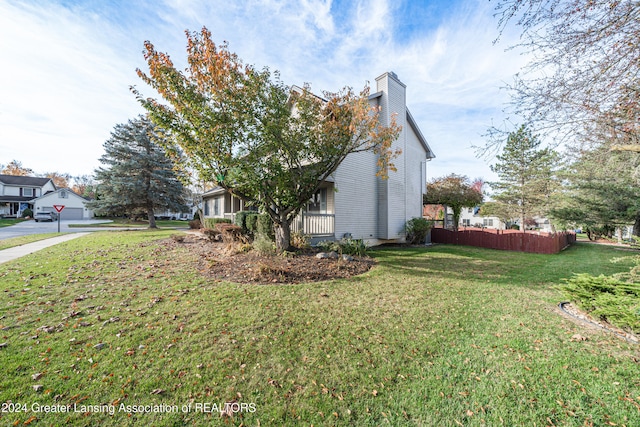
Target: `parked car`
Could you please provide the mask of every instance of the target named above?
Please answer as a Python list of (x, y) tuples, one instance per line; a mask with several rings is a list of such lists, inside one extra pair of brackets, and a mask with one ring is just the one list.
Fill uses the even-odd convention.
[(39, 212), (34, 215), (34, 218), (36, 222), (43, 221), (48, 221), (52, 222), (57, 219), (56, 215), (54, 213), (50, 212)]

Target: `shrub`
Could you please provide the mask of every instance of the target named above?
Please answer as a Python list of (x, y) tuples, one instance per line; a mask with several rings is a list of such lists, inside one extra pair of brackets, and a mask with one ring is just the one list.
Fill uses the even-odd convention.
[(256, 230), (259, 235), (267, 236), (272, 241), (275, 237), (273, 222), (268, 214), (259, 214), (257, 220), (257, 225)]
[(191, 221), (190, 220), (188, 224), (190, 229), (198, 229), (202, 228), (202, 225), (199, 219), (195, 219)]
[(246, 229), (249, 233), (254, 234), (257, 232), (257, 224), (259, 215), (256, 213), (251, 213), (248, 215), (246, 215), (245, 222)]
[(591, 314), (620, 327), (630, 329), (634, 332), (640, 332), (640, 312), (638, 308), (640, 304), (640, 284), (623, 282), (615, 278), (602, 275), (596, 277), (588, 274), (577, 274), (560, 287), (567, 298), (574, 302), (583, 309)]
[(21, 216), (24, 218), (29, 217), (33, 217), (33, 211), (29, 208), (27, 208), (23, 210)]
[(240, 227), (246, 232), (248, 231), (246, 225), (246, 216), (256, 213), (252, 211), (240, 211), (235, 214), (234, 222), (235, 224), (236, 225)]
[(276, 249), (275, 243), (271, 240), (263, 235), (258, 234), (253, 243), (253, 247), (256, 252), (261, 255), (271, 255), (275, 253)]
[(291, 245), (296, 248), (301, 249), (308, 249), (311, 247), (310, 242), (310, 236), (305, 234), (301, 232), (292, 232), (291, 235)]
[(340, 240), (339, 244), (341, 249), (340, 253), (349, 255), (362, 256), (366, 256), (369, 248), (363, 239), (356, 239), (349, 238)]
[(346, 238), (339, 241), (322, 241), (317, 244), (318, 248), (325, 252), (336, 252), (340, 254), (343, 254), (359, 256), (366, 256), (369, 248), (365, 242), (361, 239)]
[(433, 226), (433, 222), (421, 217), (416, 217), (408, 221), (405, 225), (405, 234), (407, 243), (414, 244), (421, 244), (426, 242), (427, 235)]
[(233, 224), (220, 222), (215, 225), (215, 229), (221, 233), (223, 242), (229, 244), (238, 242), (247, 243), (248, 240), (242, 228)]
[(205, 228), (215, 228), (217, 224), (223, 223), (226, 224), (231, 224), (231, 220), (226, 218), (204, 218), (203, 220), (203, 224)]
[(326, 252), (339, 252), (341, 251), (341, 247), (337, 241), (326, 240), (320, 242), (316, 245), (321, 251)]

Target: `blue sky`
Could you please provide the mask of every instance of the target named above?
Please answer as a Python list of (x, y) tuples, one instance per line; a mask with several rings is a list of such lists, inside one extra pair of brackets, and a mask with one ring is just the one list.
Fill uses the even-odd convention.
[(15, 159), (38, 172), (57, 171), (76, 175), (93, 173), (113, 127), (143, 112), (128, 88), (134, 84), (146, 95), (154, 95), (136, 76), (136, 68), (144, 69), (143, 42), (149, 39), (158, 50), (169, 53), (177, 66), (185, 63), (185, 29), (196, 31), (206, 25), (216, 42), (228, 41), (230, 46), (245, 62), (279, 71), (284, 83), (300, 85), (308, 81), (317, 92), (351, 86), (358, 90), (384, 72), (393, 70), (407, 86), (407, 104), (437, 157), (429, 165), (429, 178), (455, 173), (493, 180), (487, 161), (476, 158), (472, 146), (485, 144), (482, 135), (491, 124), (505, 120), (502, 110), (509, 97), (502, 88), (524, 64), (526, 58), (513, 51), (505, 51), (515, 36), (506, 33), (497, 46), (491, 42), (498, 36), (491, 2), (484, 0), (401, 1), (397, 0), (165, 0), (38, 0), (30, 1), (4, 0), (0, 2), (0, 82), (0, 165)]

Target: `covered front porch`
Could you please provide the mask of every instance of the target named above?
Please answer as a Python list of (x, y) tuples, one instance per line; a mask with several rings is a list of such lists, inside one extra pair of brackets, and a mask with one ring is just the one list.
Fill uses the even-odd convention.
[[(317, 241), (323, 238), (330, 239), (334, 238), (335, 232), (334, 187), (332, 182), (325, 182), (308, 202), (303, 211), (298, 214), (291, 224), (291, 232), (301, 232), (310, 236), (313, 240)], [(203, 199), (204, 217), (221, 218), (226, 218), (234, 222), (237, 212), (256, 209), (249, 206), (242, 200), (232, 195), (219, 187), (204, 194)]]

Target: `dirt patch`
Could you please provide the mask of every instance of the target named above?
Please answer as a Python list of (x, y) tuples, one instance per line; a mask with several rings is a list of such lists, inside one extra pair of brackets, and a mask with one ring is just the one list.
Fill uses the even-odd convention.
[(355, 257), (350, 261), (339, 259), (319, 259), (314, 256), (320, 251), (314, 250), (284, 256), (280, 255), (266, 256), (259, 255), (254, 251), (234, 253), (223, 242), (214, 242), (195, 234), (189, 234), (179, 243), (170, 238), (171, 244), (188, 246), (189, 250), (199, 255), (199, 269), (212, 279), (243, 283), (270, 284), (278, 283), (285, 284), (320, 281), (351, 277), (365, 273), (376, 263), (371, 257)]

